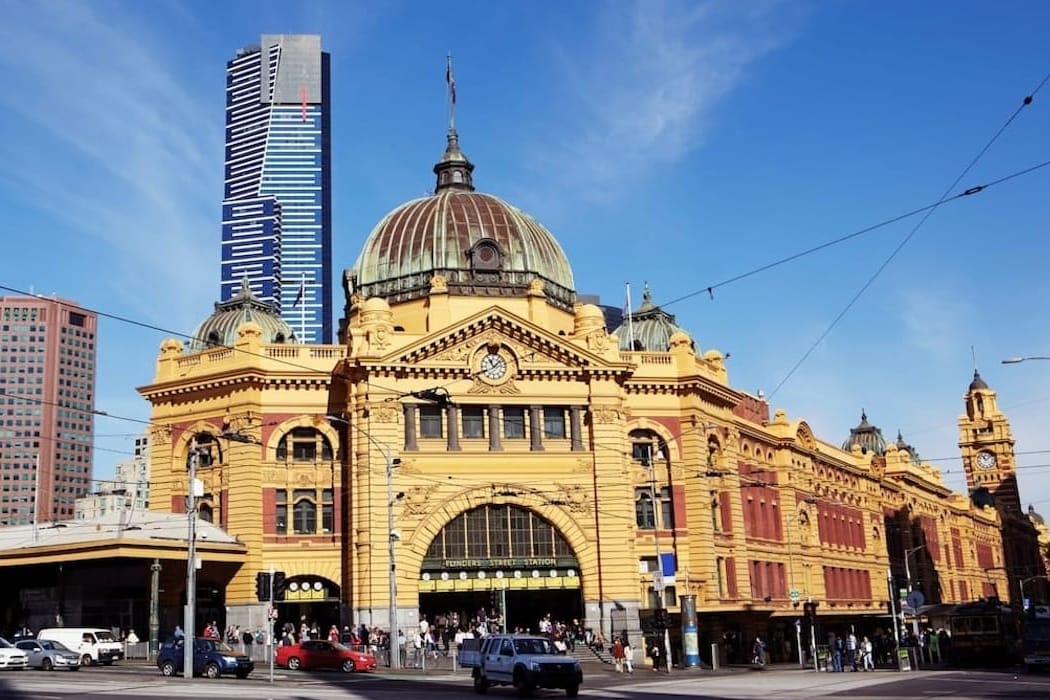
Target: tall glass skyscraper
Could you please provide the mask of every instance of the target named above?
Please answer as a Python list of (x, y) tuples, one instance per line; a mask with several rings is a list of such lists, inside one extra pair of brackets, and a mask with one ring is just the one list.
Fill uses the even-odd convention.
[(227, 66), (226, 135), (220, 299), (225, 302), (238, 293), (246, 276), (254, 294), (275, 305), (303, 343), (332, 343), (330, 84), (330, 54), (322, 52), (320, 35), (262, 35), (260, 45), (240, 49)]

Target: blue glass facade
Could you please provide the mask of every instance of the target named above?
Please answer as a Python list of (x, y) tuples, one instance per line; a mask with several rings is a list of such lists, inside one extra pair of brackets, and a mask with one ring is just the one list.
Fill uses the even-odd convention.
[(226, 153), (222, 235), (221, 301), (227, 301), (237, 293), (246, 275), (257, 297), (274, 304), (302, 343), (332, 343), (331, 204), (329, 55), (321, 51), (319, 35), (264, 35), (260, 47), (243, 48), (227, 67)]

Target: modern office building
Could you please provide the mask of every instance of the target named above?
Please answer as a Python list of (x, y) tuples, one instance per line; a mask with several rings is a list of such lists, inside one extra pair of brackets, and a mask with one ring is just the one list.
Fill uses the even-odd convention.
[(123, 513), (129, 516), (134, 513), (149, 510), (149, 437), (147, 433), (135, 438), (133, 458), (116, 463), (113, 478), (96, 482), (97, 490), (77, 499), (75, 505), (75, 518), (79, 520), (103, 517), (114, 512)]
[(227, 66), (225, 173), (225, 189), (222, 210), (221, 301), (228, 301), (239, 292), (243, 279), (248, 278), (253, 293), (263, 301), (274, 305), (302, 343), (329, 343), (332, 339), (330, 85), (330, 55), (322, 51), (320, 35), (263, 35), (259, 46), (241, 48)]
[(0, 525), (40, 523), (73, 518), (76, 498), (90, 491), (92, 473), (97, 315), (81, 308), (74, 302), (53, 297), (0, 297), (0, 474)]

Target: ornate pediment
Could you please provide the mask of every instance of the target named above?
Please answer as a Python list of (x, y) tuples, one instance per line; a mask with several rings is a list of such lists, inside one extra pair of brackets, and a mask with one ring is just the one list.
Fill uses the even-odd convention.
[[(554, 335), (543, 329), (493, 308), (444, 330), (438, 335), (430, 336), (401, 349), (385, 359), (400, 364), (439, 366), (461, 368), (465, 367), (477, 374), (479, 360), (487, 355), (503, 354), (505, 361), (516, 369), (569, 370), (604, 366), (606, 361), (586, 348), (577, 345), (567, 337)], [(486, 384), (481, 380), (477, 387), (479, 392), (487, 392), (506, 383), (493, 381)], [(511, 393), (514, 389), (502, 389)]]

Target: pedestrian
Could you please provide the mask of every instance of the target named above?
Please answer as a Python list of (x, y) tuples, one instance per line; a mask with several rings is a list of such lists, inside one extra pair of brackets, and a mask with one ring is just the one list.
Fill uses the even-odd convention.
[(624, 650), (623, 645), (620, 639), (616, 639), (611, 648), (611, 652), (614, 662), (615, 669), (617, 673), (623, 673), (624, 659)]
[(851, 668), (851, 672), (858, 672), (858, 641), (856, 635), (851, 630), (847, 636), (846, 647), (847, 657)]
[(663, 653), (661, 645), (658, 641), (654, 640), (651, 645), (650, 650), (650, 655), (652, 659), (654, 673), (659, 671), (662, 665)]
[(764, 666), (765, 662), (765, 644), (759, 635), (757, 634), (753, 644), (752, 655), (752, 664), (760, 666)]
[(633, 674), (633, 651), (626, 636), (624, 636), (623, 649), (625, 669), (628, 674)]
[(184, 638), (184, 633), (180, 625), (176, 625), (173, 635), (175, 639), (180, 639)]
[(863, 667), (864, 671), (874, 671), (873, 650), (873, 642), (866, 636), (864, 636), (861, 642), (861, 650), (863, 661)]

